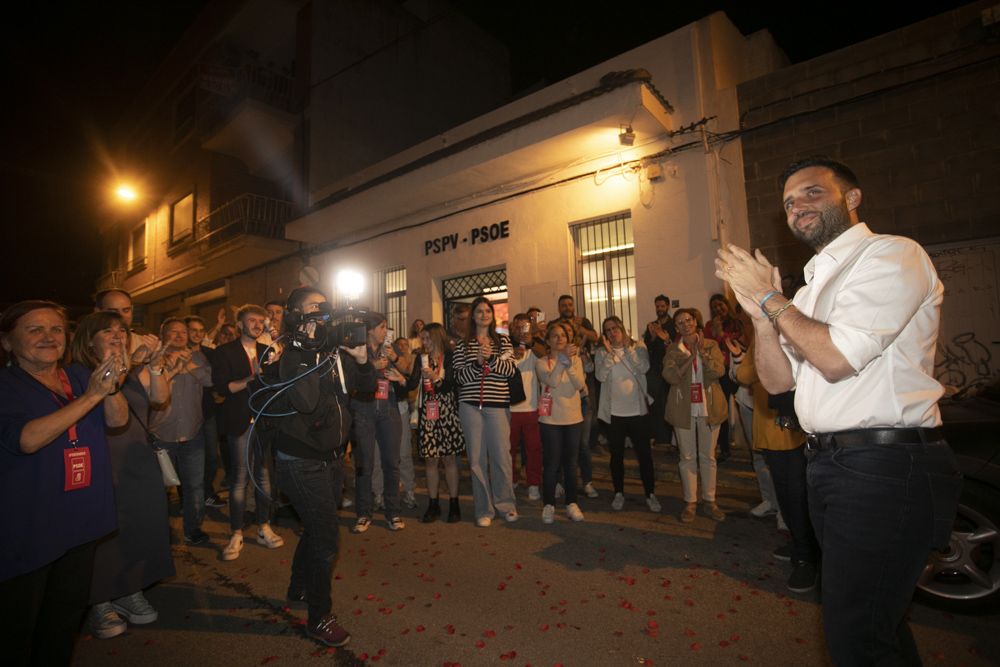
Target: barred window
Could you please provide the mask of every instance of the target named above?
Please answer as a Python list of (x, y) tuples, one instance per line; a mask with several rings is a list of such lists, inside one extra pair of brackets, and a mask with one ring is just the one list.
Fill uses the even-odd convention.
[(407, 336), (408, 332), (406, 294), (406, 267), (399, 266), (380, 271), (375, 274), (373, 284), (373, 291), (375, 295), (376, 309), (386, 315), (388, 327), (394, 331), (394, 337)]
[(611, 216), (571, 226), (571, 231), (577, 255), (576, 282), (573, 286), (578, 315), (587, 317), (599, 332), (604, 318), (611, 315), (619, 316), (634, 339), (640, 336), (636, 298), (634, 243), (630, 212), (623, 212)]

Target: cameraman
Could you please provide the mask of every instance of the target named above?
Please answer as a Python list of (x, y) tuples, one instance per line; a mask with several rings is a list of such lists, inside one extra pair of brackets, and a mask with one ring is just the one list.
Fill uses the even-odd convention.
[[(329, 646), (339, 647), (348, 643), (350, 636), (331, 611), (331, 578), (338, 551), (338, 515), (343, 477), (342, 459), (351, 421), (347, 396), (347, 389), (359, 381), (359, 365), (346, 358), (338, 361), (338, 354), (330, 354), (333, 342), (328, 325), (330, 312), (325, 295), (313, 288), (301, 287), (290, 292), (283, 324), (284, 351), (278, 363), (264, 368), (263, 378), (267, 385), (295, 381), (285, 389), (275, 388), (279, 395), (263, 391), (264, 399), (253, 401), (259, 411), (269, 397), (274, 397), (258, 421), (275, 450), (277, 480), (303, 523), (303, 532), (295, 552), (287, 597), (291, 602), (306, 601), (308, 605), (307, 635)], [(347, 352), (363, 356), (364, 348)], [(292, 412), (287, 416), (274, 416)]]

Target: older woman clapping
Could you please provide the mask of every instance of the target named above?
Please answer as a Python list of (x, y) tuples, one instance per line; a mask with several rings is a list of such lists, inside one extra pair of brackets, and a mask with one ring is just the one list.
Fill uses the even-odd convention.
[(5, 367), (0, 372), (0, 501), (5, 509), (4, 529), (0, 533), (0, 594), (4, 612), (0, 612), (6, 659), (11, 664), (69, 664), (81, 618), (87, 606), (96, 542), (116, 528), (115, 507), (110, 464), (104, 429), (123, 425), (128, 419), (126, 404), (116, 388), (124, 362), (121, 354), (105, 356), (91, 372), (79, 365), (63, 365), (67, 342), (67, 323), (63, 307), (49, 301), (24, 301), (8, 308), (0, 319), (0, 339)]
[(717, 343), (704, 337), (700, 327), (698, 313), (692, 309), (680, 309), (673, 315), (679, 338), (666, 350), (663, 365), (663, 377), (670, 386), (666, 410), (666, 419), (674, 427), (680, 452), (679, 469), (686, 506), (680, 517), (683, 522), (690, 522), (694, 520), (698, 497), (698, 476), (700, 471), (703, 498), (707, 513), (716, 521), (724, 521), (725, 515), (715, 502), (717, 468), (715, 451), (720, 424), (728, 418), (728, 405), (718, 380), (725, 372), (725, 361)]

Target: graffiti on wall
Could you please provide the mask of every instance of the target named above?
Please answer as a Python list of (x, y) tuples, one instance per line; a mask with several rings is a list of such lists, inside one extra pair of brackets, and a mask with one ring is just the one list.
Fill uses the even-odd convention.
[(935, 364), (935, 377), (951, 391), (969, 388), (988, 383), (1000, 376), (1000, 283), (996, 270), (1000, 262), (1000, 242), (993, 241), (970, 246), (943, 248), (928, 248), (928, 252), (937, 270), (945, 289)]

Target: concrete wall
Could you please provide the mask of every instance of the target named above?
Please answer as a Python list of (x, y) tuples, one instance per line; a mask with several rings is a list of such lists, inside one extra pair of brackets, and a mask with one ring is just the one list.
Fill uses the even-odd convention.
[(788, 233), (780, 207), (779, 173), (790, 160), (823, 153), (850, 165), (860, 177), (864, 198), (860, 216), (878, 232), (907, 235), (927, 245), (1000, 236), (1000, 65), (996, 26), (983, 28), (980, 11), (994, 2), (976, 2), (942, 15), (744, 83), (738, 89), (742, 118), (747, 200), (752, 243), (779, 264), (785, 274), (798, 274), (811, 252)]
[(429, 3), (432, 11), (421, 18), (391, 0), (313, 0), (311, 11), (312, 32), (311, 99), (308, 115), (311, 128), (309, 190), (313, 201), (322, 198), (330, 186), (341, 178), (502, 104), (510, 94), (507, 52), (498, 42), (465, 18)]

